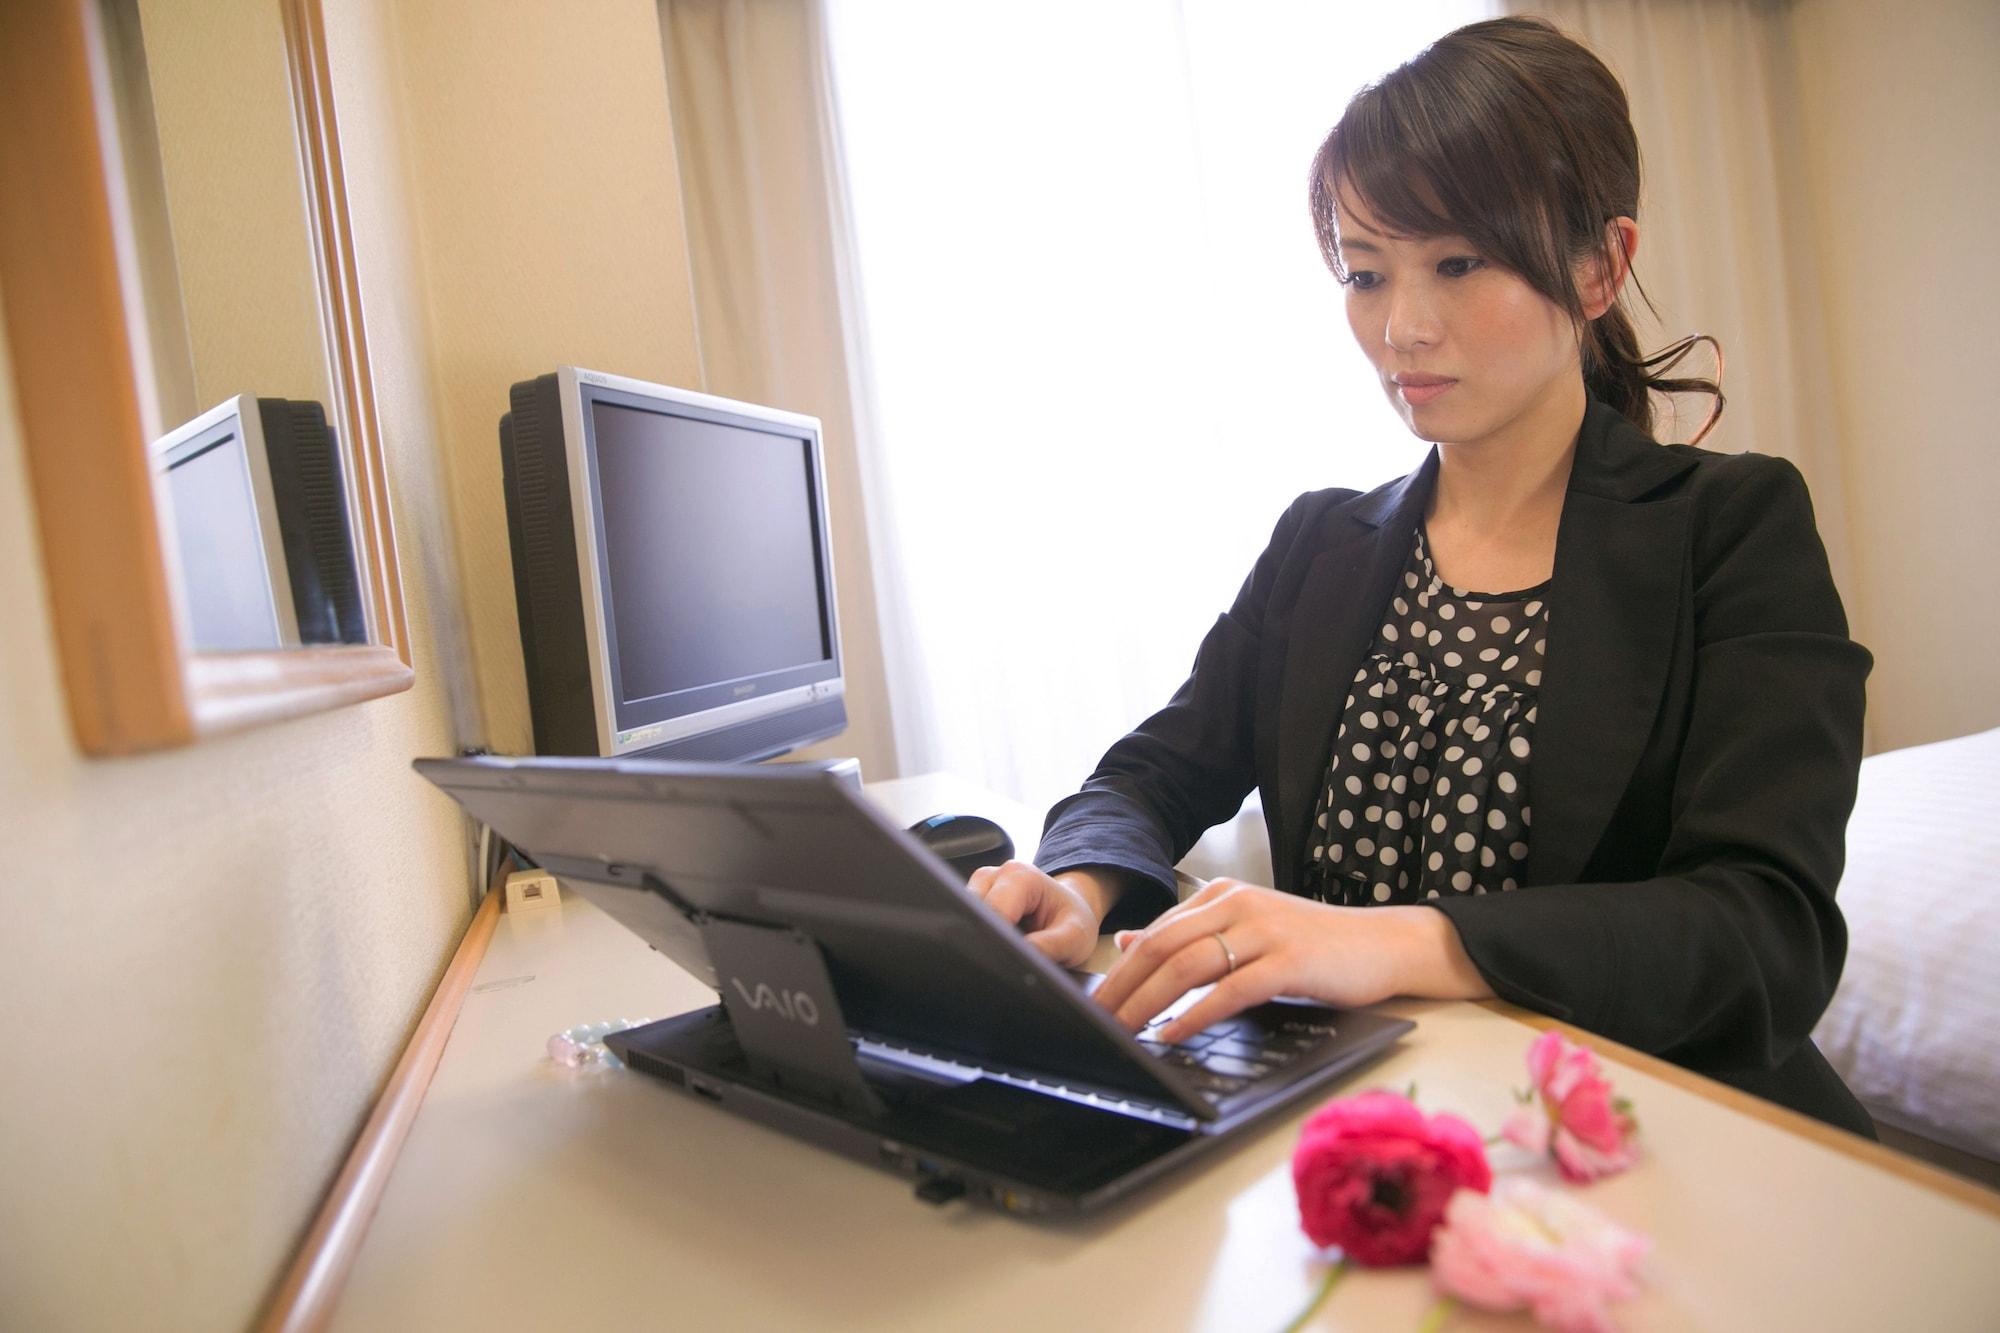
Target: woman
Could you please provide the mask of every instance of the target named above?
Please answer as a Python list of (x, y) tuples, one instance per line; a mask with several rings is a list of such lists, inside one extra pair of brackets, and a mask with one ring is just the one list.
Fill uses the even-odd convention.
[[(1643, 358), (1620, 301), (1638, 245), (1639, 158), (1622, 88), (1596, 57), (1545, 23), (1512, 17), (1458, 29), (1352, 100), (1312, 166), (1312, 212), (1357, 340), (1411, 431), (1436, 447), (1416, 473), (1371, 493), (1327, 489), (1297, 499), (1168, 706), (1112, 747), (1082, 790), (1052, 809), (1037, 860), (979, 872), (972, 888), (1060, 962), (1087, 958), (1101, 928), (1136, 926), (1097, 997), (1135, 1030), (1195, 986), (1216, 988), (1161, 1032), (1176, 1040), (1280, 993), (1351, 1007), (1392, 997), (1507, 998), (1871, 1137), (1873, 1125), (1807, 1037), (1839, 978), (1846, 932), (1833, 898), (1858, 768), (1868, 653), (1849, 639), (1801, 477), (1786, 461), (1653, 442), (1649, 390), (1719, 389), (1663, 376), (1675, 357)], [(1219, 880), (1175, 907), (1171, 868), (1208, 826), (1231, 817), (1252, 787), (1262, 792), (1277, 887)]]

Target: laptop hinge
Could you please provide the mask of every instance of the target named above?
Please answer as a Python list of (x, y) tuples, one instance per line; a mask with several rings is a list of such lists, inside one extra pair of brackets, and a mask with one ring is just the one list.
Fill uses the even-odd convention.
[(695, 912), (689, 920), (700, 929), (735, 1036), (753, 1072), (790, 1091), (865, 1114), (880, 1115), (887, 1110), (879, 1095), (866, 1083), (855, 1058), (855, 1050), (818, 943), (797, 929), (726, 920)]

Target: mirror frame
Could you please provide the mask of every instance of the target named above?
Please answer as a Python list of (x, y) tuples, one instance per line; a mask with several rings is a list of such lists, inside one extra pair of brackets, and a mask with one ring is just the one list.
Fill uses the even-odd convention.
[(53, 625), (74, 734), (88, 755), (117, 755), (190, 743), (205, 737), (407, 690), (414, 678), (335, 119), (320, 0), (272, 0), (282, 7), (309, 226), (313, 236), (333, 387), (344, 422), (356, 546), (365, 565), (372, 638), (368, 645), (307, 647), (265, 652), (200, 653), (184, 645), (173, 612), (148, 445), (160, 428), (149, 381), (151, 357), (139, 288), (102, 24), (95, 0), (3, 0), (0, 17), (0, 291)]

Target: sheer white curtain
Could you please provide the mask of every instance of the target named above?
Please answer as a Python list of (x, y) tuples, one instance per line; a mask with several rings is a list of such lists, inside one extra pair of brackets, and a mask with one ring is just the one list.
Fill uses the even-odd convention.
[(1445, 30), (1492, 12), (1476, 0), (1372, 6), (1191, 0), (1021, 0), (1005, 5), (940, 5), (919, 0), (826, 0), (834, 124), (853, 230), (871, 410), (864, 451), (884, 646), (902, 771), (952, 770), (1039, 805), (1076, 785), (1108, 742), (1168, 698), (1292, 496), (1316, 486), (1374, 486), (1413, 467), (1423, 454), (1384, 402), (1344, 324), (1339, 291), (1319, 262), (1305, 205), (1309, 158), (1351, 94)]
[[(1649, 350), (1691, 331), (1713, 334), (1726, 350), (1728, 408), (1704, 448), (1780, 455), (1798, 464), (1812, 491), (1819, 530), (1852, 621), (1858, 620), (1843, 480), (1830, 392), (1830, 365), (1800, 131), (1790, 9), (1778, 0), (1543, 0), (1516, 8), (1545, 17), (1590, 46), (1625, 84), (1642, 153), (1641, 243), (1635, 270), (1659, 310), (1656, 322), (1635, 306), (1642, 342)], [(1697, 415), (1661, 432), (1669, 439), (1686, 439), (1700, 423)], [(1681, 405), (1692, 415), (1707, 410), (1698, 396)]]
[(849, 274), (851, 253), (832, 126), (822, 15), (813, 0), (659, 0), (659, 20), (671, 106), (705, 391), (813, 414), (821, 419), (849, 726), (841, 735), (801, 751), (802, 757), (855, 756), (870, 779), (897, 772), (891, 707), (883, 668), (863, 472), (865, 444), (855, 403), (865, 387)]

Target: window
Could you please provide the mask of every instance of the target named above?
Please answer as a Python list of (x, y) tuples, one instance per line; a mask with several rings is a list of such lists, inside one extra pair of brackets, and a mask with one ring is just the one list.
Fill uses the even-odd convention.
[(828, 38), (874, 393), (875, 484), (870, 496), (903, 768), (952, 770), (1037, 805), (1076, 787), (1108, 743), (1167, 699), (1293, 496), (1320, 486), (1370, 487), (1414, 468), (1424, 453), (1390, 409), (1346, 329), (1340, 290), (1320, 263), (1305, 202), (1308, 162), (1351, 94), (1443, 32), (1493, 11), (1470, 1), (1374, 7), (1188, 0), (1029, 0), (991, 7), (896, 0), (829, 0)]

